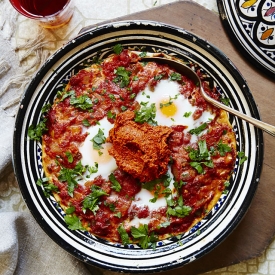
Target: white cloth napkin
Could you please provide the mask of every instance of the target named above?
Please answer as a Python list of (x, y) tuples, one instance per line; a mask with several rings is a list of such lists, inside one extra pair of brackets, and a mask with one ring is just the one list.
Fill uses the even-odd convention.
[(0, 230), (0, 275), (35, 275), (39, 274), (48, 275), (52, 274), (67, 275), (82, 275), (101, 274), (95, 270), (96, 273), (90, 272), (84, 264), (69, 254), (48, 237), (37, 224), (29, 212), (5, 212), (0, 214), (0, 219), (1, 223)]
[(1, 51), (0, 60), (0, 115), (1, 119), (0, 128), (0, 174), (3, 170), (11, 160), (12, 150), (12, 142), (13, 132), (15, 117), (14, 117), (17, 107), (18, 106), (11, 106), (11, 108), (6, 108), (6, 104), (11, 101), (18, 96), (18, 87), (12, 84), (7, 87), (7, 85), (10, 81), (16, 74), (21, 73), (21, 68), (19, 67), (19, 63), (13, 50), (10, 43), (4, 39), (2, 35), (0, 35), (0, 47)]

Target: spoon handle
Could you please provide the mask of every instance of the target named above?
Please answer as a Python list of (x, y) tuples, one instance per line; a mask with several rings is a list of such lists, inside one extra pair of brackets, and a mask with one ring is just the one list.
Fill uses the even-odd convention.
[(204, 92), (206, 91), (201, 91), (204, 93), (204, 97), (207, 101), (213, 105), (226, 111), (250, 123), (260, 129), (266, 132), (272, 136), (275, 137), (275, 126), (273, 126), (271, 125), (256, 119), (252, 117), (242, 113), (223, 104), (213, 99)]

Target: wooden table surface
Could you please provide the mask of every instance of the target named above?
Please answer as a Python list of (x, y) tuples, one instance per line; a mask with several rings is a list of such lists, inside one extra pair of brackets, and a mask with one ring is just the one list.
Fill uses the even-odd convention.
[[(173, 272), (186, 275), (197, 274), (239, 263), (252, 258), (260, 256), (261, 254), (270, 243), (275, 233), (275, 139), (264, 132), (264, 162), (259, 185), (248, 212), (238, 226), (226, 240), (208, 254), (197, 260), (176, 270), (168, 271), (160, 274), (174, 274)], [(268, 77), (251, 65), (238, 51), (229, 38), (218, 15), (191, 1), (181, 1), (166, 5), (112, 20), (113, 21), (130, 19), (151, 20), (163, 22), (181, 27), (207, 40), (220, 49), (223, 53), (227, 55), (239, 70), (248, 84), (258, 107), (262, 120), (270, 124), (275, 125), (275, 80)]]

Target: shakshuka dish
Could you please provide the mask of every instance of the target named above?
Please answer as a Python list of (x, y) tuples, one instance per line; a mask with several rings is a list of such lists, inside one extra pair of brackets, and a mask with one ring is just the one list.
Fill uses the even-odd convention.
[[(113, 54), (102, 60), (97, 60), (72, 76), (62, 91), (57, 92), (53, 103), (42, 108), (43, 118), (38, 125), (29, 127), (29, 137), (35, 139), (42, 139), (42, 160), (45, 176), (37, 182), (43, 189), (45, 195), (54, 197), (64, 211), (64, 220), (70, 230), (86, 230), (93, 235), (121, 245), (136, 244), (142, 248), (154, 248), (158, 241), (185, 233), (203, 218), (215, 205), (228, 184), (236, 159), (236, 142), (234, 133), (226, 112), (207, 103), (201, 95), (197, 84), (167, 65), (153, 62), (144, 62), (141, 56), (147, 53), (136, 53), (116, 44)], [(198, 69), (205, 91), (213, 98), (220, 100), (220, 94), (203, 78), (203, 74)]]

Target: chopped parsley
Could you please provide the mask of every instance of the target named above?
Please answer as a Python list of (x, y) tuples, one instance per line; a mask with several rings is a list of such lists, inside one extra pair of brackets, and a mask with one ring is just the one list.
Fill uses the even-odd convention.
[(123, 245), (126, 245), (130, 243), (130, 239), (128, 234), (122, 224), (120, 224), (118, 228), (117, 227), (118, 232), (120, 235), (121, 240)]
[(118, 67), (118, 68), (114, 70), (114, 72), (116, 75), (116, 76), (113, 80), (113, 82), (120, 85), (120, 88), (123, 88), (128, 86), (129, 85), (131, 72), (126, 70), (125, 67)]
[(136, 96), (135, 92), (134, 94), (133, 92), (130, 96), (130, 99), (134, 99)]
[(232, 148), (231, 150), (231, 147), (226, 144), (222, 143), (221, 139), (217, 145), (217, 149), (219, 152), (220, 156), (225, 156), (227, 152), (231, 152)]
[(166, 103), (160, 103), (160, 109), (164, 108), (162, 107), (167, 107), (173, 104), (173, 101), (171, 101), (178, 98), (178, 95), (177, 95), (173, 98), (169, 96), (169, 101)]
[(116, 118), (116, 114), (114, 114), (109, 110), (107, 113), (107, 118), (111, 119), (115, 119)]
[(120, 44), (116, 44), (113, 48), (114, 53), (118, 55), (123, 51), (123, 46)]
[(96, 212), (99, 208), (99, 206), (98, 206), (100, 202), (99, 199), (101, 196), (108, 195), (107, 193), (98, 186), (96, 185), (92, 185), (91, 189), (92, 193), (85, 197), (85, 198), (83, 201), (83, 210), (85, 214), (86, 209), (88, 209), (92, 211), (95, 216)]
[(99, 128), (98, 132), (91, 140), (93, 143), (93, 147), (96, 151), (97, 150), (103, 149), (102, 144), (104, 144), (106, 140), (106, 136), (105, 138), (103, 130)]
[(220, 100), (224, 105), (229, 106), (230, 100), (229, 98), (223, 97), (221, 98), (220, 99)]
[[(164, 194), (166, 196), (170, 195), (172, 192), (170, 188), (168, 188), (172, 179), (173, 178), (170, 178), (169, 174), (167, 174), (157, 179), (147, 182), (143, 183), (142, 186), (145, 189), (150, 191), (154, 191), (154, 197), (148, 201), (155, 203), (157, 200), (160, 194)], [(166, 187), (165, 189), (161, 190), (163, 185), (165, 187)]]
[(182, 77), (181, 78), (181, 74), (174, 72), (170, 74), (170, 80), (175, 81), (181, 81)]
[(104, 205), (108, 207), (109, 207), (109, 209), (113, 212), (114, 212), (116, 207), (114, 203), (109, 203), (105, 201), (104, 200)]
[(190, 206), (184, 205), (183, 199), (181, 196), (177, 199), (179, 200), (174, 200), (176, 199), (172, 198), (171, 197), (166, 199), (167, 203), (167, 215), (174, 216), (182, 218), (188, 216), (192, 210), (192, 209)]
[[(47, 118), (43, 117), (39, 123), (38, 122), (37, 126), (31, 125), (29, 126), (28, 131), (28, 135), (31, 140), (40, 140), (45, 131), (47, 131)], [(46, 113), (50, 110), (51, 106), (51, 104), (46, 104), (42, 107), (41, 111), (42, 115)]]
[(67, 157), (68, 162), (71, 163), (73, 162), (73, 156), (71, 152), (67, 151), (66, 150), (65, 154)]
[(64, 93), (63, 96), (61, 92), (60, 96), (62, 95), (62, 97), (61, 96), (60, 102), (64, 101), (65, 99), (72, 96), (73, 95), (75, 95), (75, 91), (74, 90), (70, 90), (70, 91)]
[(182, 186), (186, 185), (186, 182), (185, 182), (181, 180), (178, 182), (179, 181), (174, 181), (173, 186), (174, 184), (175, 189), (179, 192), (179, 190), (180, 190)]
[(82, 124), (86, 127), (92, 126), (91, 125), (88, 120), (89, 119), (84, 119), (82, 122)]
[(92, 100), (91, 99), (88, 95), (82, 95), (78, 97), (74, 97), (76, 96), (73, 94), (70, 99), (70, 104), (74, 106), (83, 110), (87, 110), (92, 108), (93, 104)]
[(65, 212), (67, 215), (73, 214), (75, 211), (75, 207), (73, 206), (71, 206), (67, 208)]
[(228, 180), (224, 182), (225, 191), (224, 189), (223, 194), (227, 194), (229, 191), (225, 189), (228, 188), (230, 186), (230, 182)]
[(148, 226), (147, 224), (142, 225), (142, 224), (137, 228), (133, 226), (131, 228), (131, 234), (134, 238), (134, 239), (138, 241), (138, 243), (143, 249), (147, 249), (149, 247), (156, 248), (156, 243), (158, 240), (158, 239), (157, 235), (153, 232), (152, 231), (149, 235)]
[(52, 105), (49, 103), (47, 104), (46, 104), (42, 107), (41, 112), (42, 113), (46, 113), (50, 110)]
[(52, 192), (58, 192), (59, 190), (57, 186), (52, 183), (50, 183), (48, 178), (41, 178), (43, 179), (38, 179), (36, 183), (39, 186), (43, 187), (43, 192), (46, 198), (49, 198)]
[(28, 131), (28, 135), (31, 140), (40, 140), (45, 131), (49, 130), (48, 129), (46, 124), (48, 119), (44, 118), (36, 125), (38, 126), (31, 125), (29, 126)]
[(192, 112), (191, 111), (189, 112), (185, 112), (183, 116), (184, 117), (186, 117), (187, 118), (191, 116)]
[(112, 187), (111, 188), (118, 192), (120, 192), (121, 189), (121, 185), (120, 184), (115, 177), (113, 173), (112, 172), (109, 176), (109, 179), (112, 184)]
[(125, 106), (121, 106), (121, 109), (123, 112), (127, 110), (127, 107)]
[(148, 102), (144, 103), (145, 102), (141, 102), (141, 108), (137, 111), (135, 111), (135, 122), (141, 123), (145, 123), (145, 122), (151, 125), (157, 125), (157, 122), (155, 121), (156, 113), (156, 108), (155, 103), (153, 103), (149, 106), (147, 106)]
[(199, 174), (203, 174), (205, 172), (203, 166), (204, 165), (208, 167), (213, 168), (214, 166), (213, 162), (211, 158), (211, 154), (207, 147), (206, 141), (204, 140), (200, 140), (198, 143), (199, 148), (197, 149), (199, 150), (192, 149), (190, 150), (189, 155), (190, 161), (191, 159), (190, 165), (197, 170)]
[(147, 56), (147, 53), (146, 52), (142, 52), (138, 55), (141, 57), (142, 57), (142, 58)]
[(82, 224), (79, 218), (75, 215), (68, 215), (64, 216), (64, 219), (67, 225), (70, 230), (85, 230), (85, 229)]
[[(98, 54), (92, 58), (92, 63), (95, 64), (101, 64), (102, 63), (102, 59), (100, 57), (100, 53)], [(90, 65), (91, 64), (87, 65), (90, 66)]]
[(73, 197), (73, 193), (75, 188), (77, 185), (77, 177), (82, 176), (85, 171), (86, 173), (86, 167), (85, 167), (80, 163), (82, 162), (78, 162), (74, 169), (71, 169), (62, 167), (59, 174), (58, 179), (62, 182), (67, 182), (67, 189), (70, 196)]
[(247, 155), (246, 157), (244, 152), (238, 152), (239, 161), (239, 165), (241, 165), (248, 159)]
[(122, 216), (121, 212), (118, 212), (114, 214), (115, 217), (119, 218), (123, 217)]
[(166, 227), (170, 226), (171, 222), (170, 224), (170, 221), (168, 221), (161, 223), (158, 227), (158, 229), (162, 228), (166, 228)]
[(159, 74), (155, 76), (154, 79), (155, 80), (157, 81), (162, 79), (164, 76), (164, 74)]
[(204, 123), (202, 124), (198, 127), (190, 130), (189, 133), (193, 135), (198, 135), (202, 133), (207, 127), (208, 126), (207, 123)]
[(94, 167), (90, 166), (87, 167), (87, 169), (90, 174), (97, 173), (98, 171), (98, 164), (99, 163), (95, 162), (95, 166)]
[(115, 96), (113, 94), (109, 94), (109, 97), (113, 103), (116, 99)]

